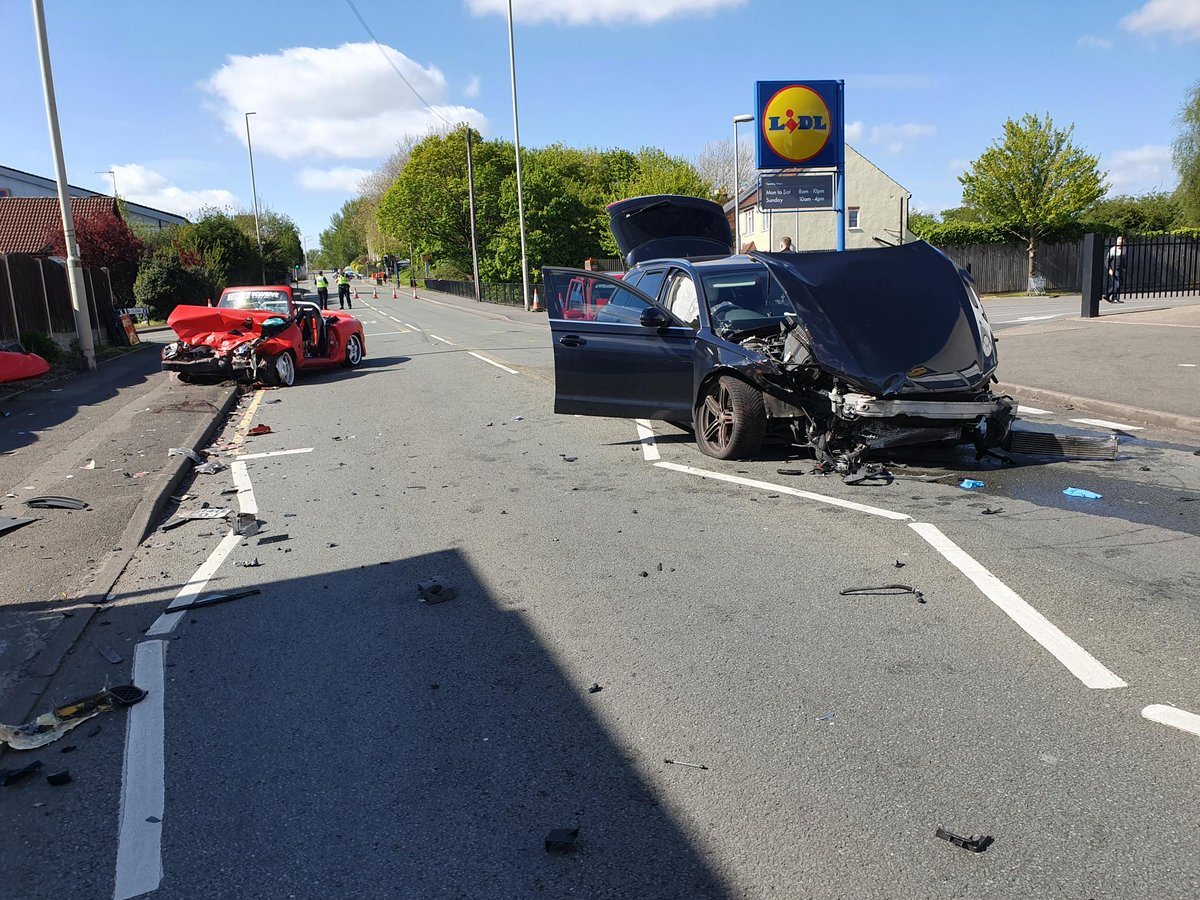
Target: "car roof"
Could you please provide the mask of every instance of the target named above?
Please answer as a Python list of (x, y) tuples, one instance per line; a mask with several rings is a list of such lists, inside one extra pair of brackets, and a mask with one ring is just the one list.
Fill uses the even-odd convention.
[(635, 265), (630, 271), (672, 266), (695, 271), (699, 274), (715, 274), (721, 272), (761, 267), (763, 263), (746, 255), (736, 255), (693, 259), (679, 258), (666, 258), (650, 260)]

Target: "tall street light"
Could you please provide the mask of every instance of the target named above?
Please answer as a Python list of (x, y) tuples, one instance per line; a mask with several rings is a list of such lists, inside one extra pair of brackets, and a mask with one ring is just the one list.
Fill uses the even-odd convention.
[(476, 301), (481, 301), (477, 238), (476, 231), (476, 220), (472, 144), (472, 136), (471, 125), (465, 122), (466, 135), (468, 181), (472, 255), (473, 267), (474, 292)]
[(263, 260), (263, 254), (255, 178), (249, 118), (257, 112), (245, 112), (245, 118), (251, 178), (252, 184), (252, 195), (257, 244), (262, 264), (262, 284), (266, 284), (265, 271), (265, 260)]
[(740, 220), (740, 158), (738, 138), (738, 124), (754, 122), (754, 116), (750, 114), (743, 114), (733, 117), (733, 139), (734, 187), (735, 253), (741, 253)]
[(521, 164), (521, 157), (519, 137), (518, 111), (513, 30), (512, 0), (508, 0), (508, 23), (514, 130), (514, 140), (516, 167), (516, 173), (522, 270), (523, 300), (526, 311), (530, 308), (529, 276), (527, 259)]
[(62, 219), (67, 257), (67, 274), (78, 338), (85, 365), (88, 370), (96, 370), (94, 342), (88, 301), (82, 271), (82, 264), (76, 240), (73, 213), (68, 192), (68, 184), (59, 125), (42, 0), (32, 0), (36, 38), (38, 44), (46, 110), (54, 160), (57, 189)]

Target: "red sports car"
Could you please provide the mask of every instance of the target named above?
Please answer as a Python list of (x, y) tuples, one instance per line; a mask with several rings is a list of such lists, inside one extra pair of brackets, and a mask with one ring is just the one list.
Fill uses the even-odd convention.
[(176, 372), (183, 381), (202, 375), (223, 375), (280, 386), (292, 385), (298, 369), (317, 369), (339, 365), (356, 368), (366, 356), (362, 322), (345, 312), (323, 311), (315, 304), (296, 299), (289, 285), (227, 287), (216, 307), (180, 305), (169, 316), (168, 323), (180, 339), (162, 350), (163, 369)]

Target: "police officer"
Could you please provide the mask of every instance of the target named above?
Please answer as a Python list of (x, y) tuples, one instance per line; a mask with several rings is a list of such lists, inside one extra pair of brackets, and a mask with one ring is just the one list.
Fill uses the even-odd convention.
[(325, 275), (324, 277), (323, 271), (319, 271), (315, 281), (317, 292), (319, 305), (322, 310), (327, 308), (329, 295), (328, 290), (329, 282)]
[(338, 286), (339, 308), (352, 308), (350, 289), (350, 279), (343, 268), (339, 272), (337, 280)]

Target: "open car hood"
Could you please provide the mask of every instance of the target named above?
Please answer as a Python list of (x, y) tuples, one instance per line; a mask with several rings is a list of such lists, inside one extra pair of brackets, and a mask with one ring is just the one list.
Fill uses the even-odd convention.
[(200, 306), (179, 305), (168, 316), (168, 324), (182, 341), (195, 346), (208, 346), (219, 351), (227, 351), (241, 344), (263, 336), (263, 325), (268, 319), (281, 320), (278, 314), (263, 310), (239, 310)]
[(610, 229), (628, 265), (660, 258), (729, 255), (733, 249), (733, 236), (723, 210), (717, 203), (698, 198), (670, 195), (656, 195), (622, 200), (609, 205)]
[(906, 245), (840, 252), (774, 253), (753, 252), (749, 255), (765, 264), (792, 301), (807, 335), (814, 358), (821, 367), (858, 388), (880, 397), (937, 392), (969, 391), (986, 384), (997, 363), (994, 340), (982, 309), (957, 266), (939, 251), (922, 241)]

